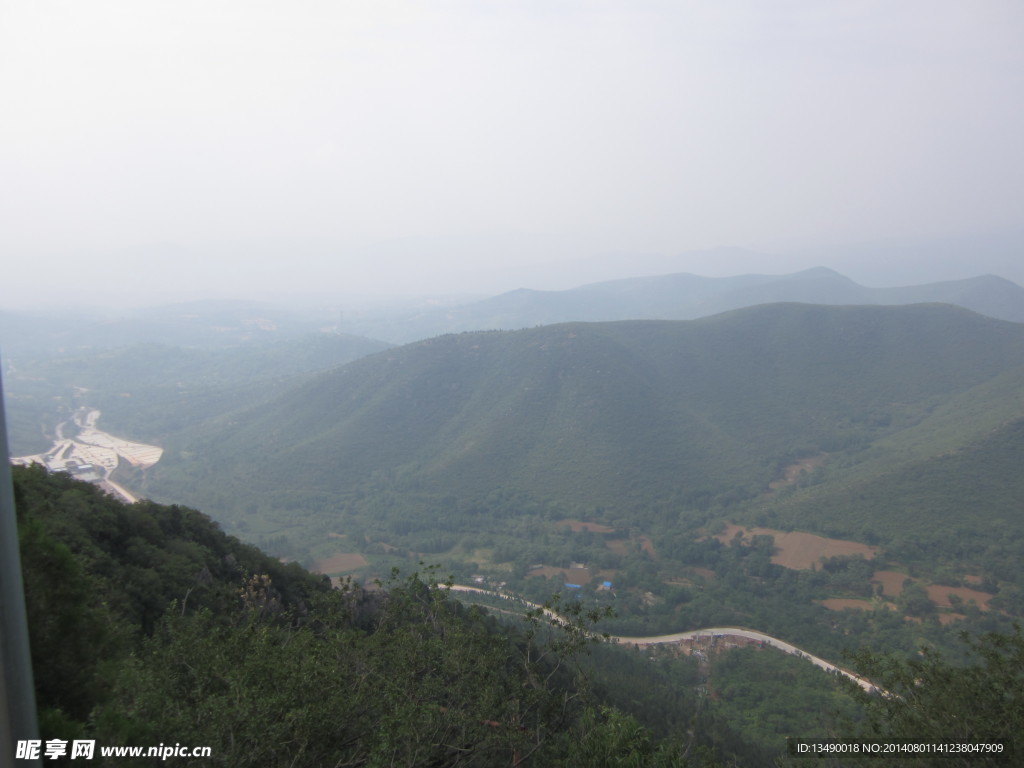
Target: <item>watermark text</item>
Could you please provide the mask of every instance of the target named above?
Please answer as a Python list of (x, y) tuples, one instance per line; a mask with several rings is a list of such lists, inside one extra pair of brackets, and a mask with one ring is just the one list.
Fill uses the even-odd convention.
[[(51, 739), (46, 741), (40, 740), (18, 740), (16, 748), (15, 758), (22, 760), (56, 759), (61, 758), (91, 760), (96, 756), (97, 750), (95, 740), (73, 740)], [(171, 758), (194, 758), (211, 757), (212, 747), (196, 747), (184, 746), (179, 743), (172, 745), (162, 743), (157, 746), (99, 746), (98, 751), (100, 757), (155, 757), (164, 760)]]

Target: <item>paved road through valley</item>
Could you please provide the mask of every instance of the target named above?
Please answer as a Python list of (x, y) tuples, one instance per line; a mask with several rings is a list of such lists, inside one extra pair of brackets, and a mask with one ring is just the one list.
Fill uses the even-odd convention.
[[(866, 679), (811, 654), (787, 642), (763, 633), (748, 629), (732, 627), (713, 627), (655, 636), (634, 637), (624, 636), (612, 636), (610, 640), (622, 644), (641, 646), (676, 643), (701, 638), (741, 638), (761, 643), (806, 660), (828, 672), (841, 674), (869, 692), (880, 690)], [(542, 608), (542, 606), (512, 595), (508, 595), (481, 588), (461, 585), (452, 585), (451, 591), (481, 593), (515, 601), (532, 608)], [(546, 611), (547, 614), (558, 618), (556, 614)]]

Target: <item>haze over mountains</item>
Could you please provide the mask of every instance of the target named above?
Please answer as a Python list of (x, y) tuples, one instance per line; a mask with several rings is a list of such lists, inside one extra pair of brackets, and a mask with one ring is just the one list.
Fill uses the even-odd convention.
[(641, 319), (692, 319), (747, 306), (777, 302), (884, 305), (937, 302), (957, 305), (991, 317), (1019, 322), (1024, 321), (1024, 287), (994, 275), (905, 286), (874, 288), (861, 285), (831, 269), (818, 267), (788, 274), (742, 274), (729, 277), (706, 277), (685, 272), (603, 281), (555, 291), (521, 288), (489, 297), (470, 299), (442, 295), (353, 301), (324, 291), (314, 299), (282, 301), (206, 300), (144, 308), (97, 306), (35, 312), (0, 310), (0, 341), (7, 359), (95, 350), (149, 343), (212, 349), (256, 344), (326, 332), (369, 337), (392, 343), (404, 343), (450, 332), (526, 328), (560, 322)]
[(222, 348), (264, 343), (319, 332), (324, 324), (325, 317), (303, 313), (269, 302), (230, 300), (204, 300), (200, 301), (140, 308), (127, 308), (114, 305), (72, 306), (59, 309), (27, 311), (0, 311), (0, 338), (6, 358), (70, 354), (153, 343), (193, 348)]
[(995, 318), (1024, 322), (1024, 288), (1000, 277), (987, 275), (967, 279), (901, 287), (871, 288), (860, 285), (832, 270), (820, 267), (789, 274), (779, 275), (746, 275), (718, 278), (683, 273), (600, 282), (562, 291), (516, 290), (476, 302), (416, 312), (397, 322), (351, 321), (346, 327), (352, 332), (403, 342), (449, 332), (486, 329), (516, 329), (569, 321), (600, 321), (634, 319), (692, 319), (747, 306), (777, 302), (798, 302), (816, 304), (892, 305), (933, 302), (955, 304)]
[[(236, 315), (215, 304), (216, 310), (206, 315), (197, 307), (159, 312), (162, 323), (131, 328), (130, 321), (119, 321), (90, 333), (88, 326), (68, 332), (60, 323), (44, 329), (33, 327), (26, 339), (39, 339), (34, 347), (20, 339), (5, 358), (4, 380), (10, 444), (14, 455), (34, 454), (50, 446), (57, 422), (66, 420), (75, 407), (98, 408), (104, 415), (104, 426), (120, 434), (162, 440), (181, 428), (237, 408), (261, 402), (293, 385), (297, 379), (390, 347), (387, 343), (344, 334), (297, 332), (270, 325), (253, 330), (246, 321), (253, 309), (243, 305)], [(83, 342), (101, 343), (126, 338), (134, 343), (107, 348)], [(185, 314), (185, 322), (175, 323), (176, 314)]]

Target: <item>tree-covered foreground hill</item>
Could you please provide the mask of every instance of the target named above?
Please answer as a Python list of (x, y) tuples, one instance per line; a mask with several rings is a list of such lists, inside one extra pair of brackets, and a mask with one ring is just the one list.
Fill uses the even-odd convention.
[(552, 628), (539, 612), (514, 632), (476, 608), (464, 608), (426, 575), (414, 575), (371, 591), (354, 585), (338, 590), (295, 565), (287, 566), (222, 533), (206, 517), (193, 510), (144, 502), (128, 506), (103, 495), (94, 487), (35, 468), (15, 468), (14, 475), (42, 739), (95, 738), (100, 745), (184, 744), (213, 747), (206, 765), (303, 766), (709, 765), (705, 748), (694, 748), (688, 763), (673, 740), (655, 743), (648, 729), (594, 695), (578, 662), (591, 641), (583, 631), (586, 618), (576, 613), (564, 627)]
[(429, 568), (370, 590), (352, 583), (339, 590), (295, 565), (285, 565), (222, 533), (207, 517), (191, 509), (144, 502), (126, 505), (85, 484), (34, 467), (13, 469), (42, 739), (93, 738), (101, 745), (178, 744), (213, 748), (201, 764), (240, 766), (649, 766), (772, 765), (782, 758), (776, 723), (803, 737), (847, 737), (1005, 739), (1024, 731), (1024, 712), (1019, 703), (1024, 647), (1021, 634), (976, 639), (968, 666), (953, 666), (932, 651), (911, 662), (865, 653), (857, 662), (894, 696), (860, 696), (864, 717), (852, 699), (827, 730), (816, 729), (811, 710), (799, 710), (801, 697), (818, 709), (841, 692), (804, 662), (748, 649), (713, 665), (710, 679), (695, 687), (708, 672), (675, 653), (653, 657), (596, 642), (585, 629), (596, 619), (577, 604), (556, 605), (564, 620), (554, 623), (538, 610), (511, 622), (452, 600)]

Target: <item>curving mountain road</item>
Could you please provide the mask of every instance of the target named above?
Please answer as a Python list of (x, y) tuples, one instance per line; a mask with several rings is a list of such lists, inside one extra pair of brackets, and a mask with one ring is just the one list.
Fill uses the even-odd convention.
[[(777, 638), (757, 631), (733, 627), (714, 627), (687, 631), (672, 634), (640, 637), (612, 636), (608, 639), (614, 642), (639, 646), (677, 643), (683, 641), (701, 638), (733, 637), (756, 641), (806, 660), (828, 672), (840, 674), (854, 682), (867, 692), (882, 691), (866, 679)], [(537, 609), (543, 607), (517, 596), (499, 593), (481, 588), (462, 585), (451, 585), (450, 590), (457, 592), (475, 592), (518, 602), (529, 607)], [(561, 618), (546, 609), (545, 613), (555, 618)]]
[(841, 674), (856, 683), (866, 691), (870, 692), (880, 690), (868, 680), (775, 637), (756, 631), (732, 627), (717, 627), (689, 631), (666, 635), (643, 637), (613, 637), (612, 639), (621, 643), (642, 646), (677, 642), (705, 637), (733, 637), (749, 639), (774, 647), (786, 653), (805, 659), (827, 672)]

